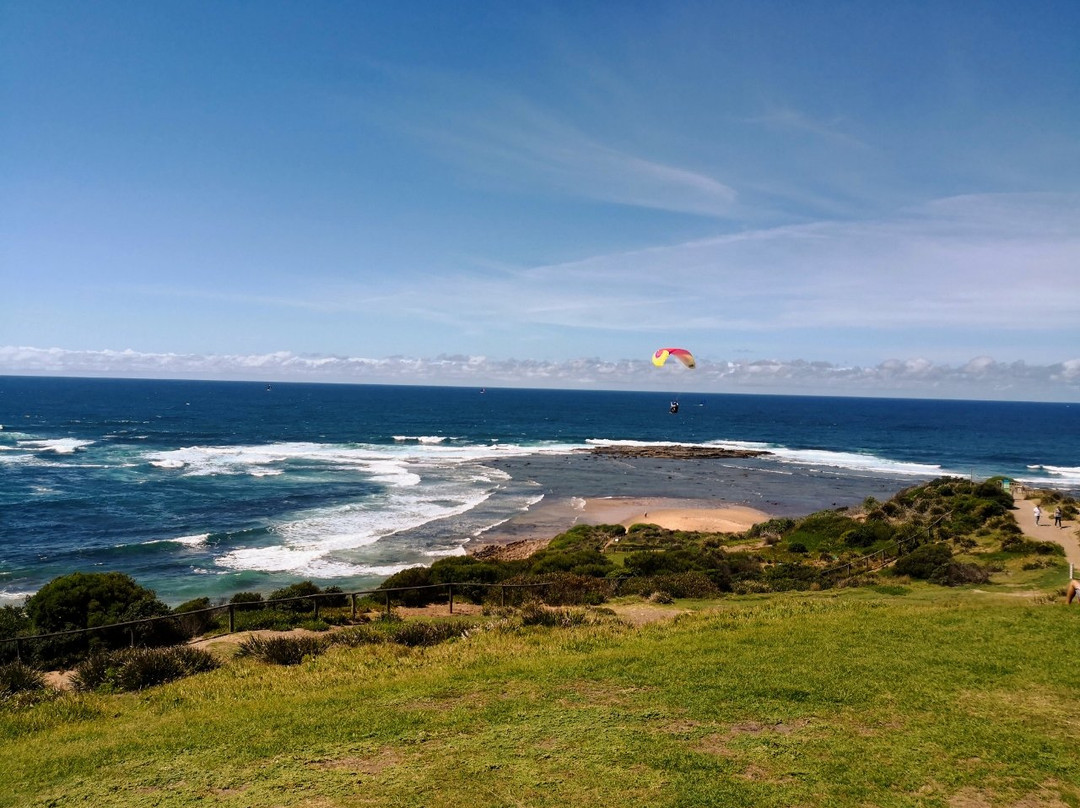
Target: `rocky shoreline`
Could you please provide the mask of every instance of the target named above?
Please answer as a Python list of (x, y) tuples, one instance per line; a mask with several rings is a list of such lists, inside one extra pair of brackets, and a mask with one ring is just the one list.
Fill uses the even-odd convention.
[(764, 450), (747, 450), (716, 447), (679, 445), (648, 445), (644, 446), (600, 446), (578, 450), (584, 453), (623, 458), (705, 459), (738, 459), (755, 458), (773, 454)]

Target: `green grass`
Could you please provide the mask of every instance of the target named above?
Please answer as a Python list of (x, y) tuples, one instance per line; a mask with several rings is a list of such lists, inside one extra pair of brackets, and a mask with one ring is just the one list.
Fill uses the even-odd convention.
[(1080, 667), (1073, 663), (1080, 630), (1080, 610), (1045, 598), (1017, 597), (1000, 587), (948, 589), (889, 581), (874, 589), (748, 597), (695, 605), (700, 610), (671, 622), (633, 629), (610, 621), (564, 628), (495, 628), (431, 648), (411, 649), (389, 644), (335, 649), (287, 669), (240, 658), (215, 671), (133, 695), (75, 694), (34, 703), (10, 701), (0, 710), (0, 805), (130, 806), (591, 806), (876, 806), (1029, 805), (1080, 806)]

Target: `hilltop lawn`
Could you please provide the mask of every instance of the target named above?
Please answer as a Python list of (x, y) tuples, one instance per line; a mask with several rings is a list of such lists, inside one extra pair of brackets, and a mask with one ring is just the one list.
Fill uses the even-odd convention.
[(0, 709), (0, 806), (451, 806), (981, 806), (1080, 806), (1080, 665), (1075, 664), (1080, 610), (996, 587), (947, 589), (915, 584), (726, 600), (669, 622), (633, 629), (603, 617), (597, 624), (562, 628), (495, 628), (426, 650), (387, 646), (338, 649), (289, 669), (238, 658), (218, 670), (133, 695), (70, 694), (33, 704), (9, 698)]

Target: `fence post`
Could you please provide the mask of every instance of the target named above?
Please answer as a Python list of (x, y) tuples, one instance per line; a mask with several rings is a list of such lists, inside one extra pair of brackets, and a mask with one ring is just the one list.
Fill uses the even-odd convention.
[(228, 606), (228, 629), (229, 633), (234, 633), (235, 631), (234, 605), (230, 603)]
[(505, 598), (505, 585), (500, 584), (501, 607), (505, 607), (506, 603)]
[(391, 617), (390, 593), (388, 589), (385, 594), (386, 614), (387, 619)]
[(452, 616), (453, 613), (453, 584), (448, 584), (449, 611)]
[(130, 648), (134, 648), (135, 646), (134, 627), (129, 625), (128, 629), (130, 638)]
[(17, 660), (21, 661), (21, 641), (17, 636), (15, 639), (16, 652), (16, 656)]
[(351, 613), (351, 617), (354, 621), (357, 615), (356, 606), (356, 597), (355, 593), (350, 594)]
[(313, 597), (314, 611), (314, 618), (317, 619), (319, 618), (319, 600), (317, 596)]

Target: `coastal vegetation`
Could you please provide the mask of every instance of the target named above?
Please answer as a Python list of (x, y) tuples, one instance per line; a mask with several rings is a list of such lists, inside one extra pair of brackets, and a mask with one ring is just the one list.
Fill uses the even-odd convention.
[[(24, 659), (0, 663), (0, 767), (8, 781), (0, 805), (376, 805), (821, 805), (1080, 805), (1080, 755), (1074, 743), (1080, 712), (1080, 672), (1060, 662), (1080, 630), (1080, 614), (1060, 602), (1066, 576), (1060, 545), (1025, 538), (999, 483), (945, 478), (909, 488), (887, 501), (762, 523), (741, 535), (670, 531), (652, 524), (577, 526), (527, 558), (499, 558), (495, 552), (446, 559), (398, 574), (369, 600), (304, 582), (270, 593), (236, 593), (226, 605), (198, 598), (163, 614), (155, 594), (116, 574), (64, 576), (39, 592), (33, 607), (3, 609), (0, 638), (96, 625), (137, 614), (164, 618), (135, 633), (95, 631), (66, 691), (52, 689), (39, 667), (70, 658), (74, 644), (24, 643)], [(452, 583), (455, 597), (478, 604), (468, 616), (400, 617), (444, 598)], [(229, 643), (222, 615), (227, 606), (237, 633)], [(632, 626), (642, 609), (657, 623)], [(169, 638), (205, 637), (197, 646)]]

